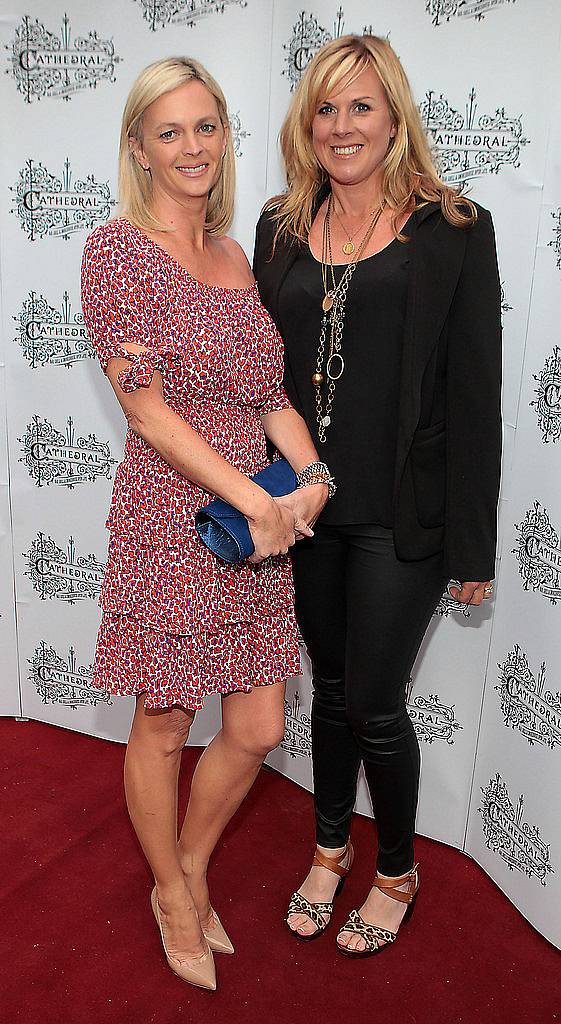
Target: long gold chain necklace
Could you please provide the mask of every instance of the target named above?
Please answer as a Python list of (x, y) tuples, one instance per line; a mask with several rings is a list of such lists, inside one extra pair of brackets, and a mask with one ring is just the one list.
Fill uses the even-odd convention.
[[(331, 241), (331, 228), (332, 194), (329, 195), (323, 228), (321, 269), (324, 295), (322, 303), (323, 312), (315, 372), (311, 377), (315, 390), (316, 417), (318, 426), (318, 437), (321, 443), (326, 443), (326, 430), (330, 424), (336, 384), (343, 374), (345, 366), (342, 350), (342, 339), (345, 317), (348, 288), (357, 265), (385, 208), (385, 200), (372, 215), (372, 219), (351, 263), (347, 264), (338, 283), (335, 280)], [(321, 390), (327, 376), (328, 381), (325, 407), (324, 409)], [(327, 336), (329, 332), (329, 341), (327, 359), (324, 372)], [(331, 288), (327, 287), (329, 276), (331, 280)]]

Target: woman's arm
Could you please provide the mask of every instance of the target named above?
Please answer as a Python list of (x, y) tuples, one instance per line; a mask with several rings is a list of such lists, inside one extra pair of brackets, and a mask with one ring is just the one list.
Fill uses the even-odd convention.
[[(230, 502), (247, 516), (255, 547), (253, 561), (286, 551), (295, 540), (295, 516), (289, 510), (279, 509), (269, 495), (228, 463), (186, 422), (165, 404), (162, 375), (173, 369), (174, 343), (166, 336), (158, 347), (154, 342), (161, 332), (153, 300), (157, 270), (132, 247), (126, 222), (114, 221), (101, 226), (90, 235), (84, 248), (82, 264), (82, 306), (85, 322), (102, 367), (108, 376), (131, 429), (161, 454), (168, 464), (206, 490)], [(229, 258), (242, 259), (235, 245), (229, 249)]]
[[(463, 266), (450, 311), (447, 368), (446, 434), (447, 438), (447, 483), (445, 549), (446, 568), (452, 578), (463, 581), (486, 581), (494, 577), (497, 506), (500, 476), (501, 442), (501, 328), (500, 285), (492, 221), (488, 211), (479, 209), (478, 221), (469, 232)], [(467, 596), (469, 584), (465, 583), (462, 601)]]
[[(131, 367), (126, 359), (111, 357), (108, 362), (106, 371), (130, 427), (158, 452), (169, 465), (201, 487), (231, 503), (247, 517), (255, 547), (253, 562), (268, 556), (286, 553), (295, 540), (295, 514), (285, 507), (280, 508), (266, 492), (222, 458), (190, 425), (166, 405), (163, 395), (161, 374), (156, 369), (149, 385), (130, 392), (123, 391), (118, 379), (119, 373)], [(132, 353), (142, 353), (148, 350), (143, 346), (127, 343), (124, 348)], [(303, 523), (297, 523), (298, 532), (303, 532)]]
[[(309, 464), (320, 460), (304, 419), (292, 408), (285, 408), (278, 411), (271, 412), (261, 417), (266, 436), (274, 446), (287, 460), (297, 474)], [(328, 488), (326, 484), (314, 484), (296, 490), (290, 495), (284, 496), (276, 501), (292, 509), (298, 520), (302, 520), (310, 526), (314, 524), (326, 503), (328, 498)]]
[[(311, 463), (320, 461), (305, 421), (293, 407), (285, 408), (286, 403), (277, 409), (261, 416), (266, 435), (273, 445), (290, 463), (297, 473)], [(270, 307), (268, 290), (264, 286), (262, 273), (268, 268), (274, 230), (273, 222), (268, 214), (262, 213), (256, 227), (253, 267), (263, 304), (275, 320), (274, 312)], [(301, 488), (289, 495), (276, 500), (289, 505), (310, 526), (314, 524), (328, 499), (328, 487), (324, 484), (316, 484)], [(298, 404), (296, 392), (285, 352), (284, 363), (283, 394), (293, 405)]]

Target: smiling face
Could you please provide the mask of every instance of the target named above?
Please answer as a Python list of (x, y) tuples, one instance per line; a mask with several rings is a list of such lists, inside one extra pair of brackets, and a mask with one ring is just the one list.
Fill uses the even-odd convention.
[(163, 196), (182, 204), (186, 201), (206, 197), (220, 176), (227, 139), (227, 130), (221, 122), (215, 98), (199, 80), (193, 79), (173, 90), (164, 94), (147, 107), (142, 119), (142, 140), (130, 139), (131, 148), (140, 165), (151, 174), (154, 199)]
[(395, 136), (396, 128), (391, 116), (385, 92), (380, 80), (373, 68), (369, 67), (354, 78), (350, 76), (337, 87), (338, 91), (329, 95), (320, 97), (312, 123), (312, 143), (316, 157), (333, 182), (343, 185), (353, 185), (375, 180), (385, 156), (391, 139)]

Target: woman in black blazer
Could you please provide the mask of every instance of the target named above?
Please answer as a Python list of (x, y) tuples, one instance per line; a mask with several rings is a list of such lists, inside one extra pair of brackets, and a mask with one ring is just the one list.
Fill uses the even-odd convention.
[[(290, 902), (287, 923), (297, 938), (316, 938), (330, 922), (334, 897), (353, 861), (349, 832), (359, 766), (363, 763), (378, 827), (377, 869), (371, 890), (339, 931), (336, 945), (345, 955), (370, 956), (391, 944), (406, 913), (411, 912), (420, 880), (412, 852), (420, 760), (417, 738), (406, 710), (406, 686), (426, 628), (447, 582), (457, 601), (476, 605), (492, 594), (501, 442), (500, 411), (500, 289), (491, 215), (439, 179), (405, 74), (388, 41), (372, 36), (347, 36), (329, 43), (307, 66), (280, 134), (289, 190), (268, 203), (258, 223), (254, 268), (262, 298), (285, 339), (286, 390), (334, 475), (338, 490), (316, 523), (314, 539), (303, 540), (293, 551), (297, 612), (313, 668), (312, 737), (317, 846), (311, 870)], [(314, 522), (303, 490), (286, 499), (302, 518)]]

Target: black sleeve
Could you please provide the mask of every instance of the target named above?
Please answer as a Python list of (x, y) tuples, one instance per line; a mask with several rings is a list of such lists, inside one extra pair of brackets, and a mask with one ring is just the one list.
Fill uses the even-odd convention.
[(273, 230), (271, 218), (267, 211), (263, 211), (260, 216), (256, 226), (255, 239), (253, 258), (253, 272), (258, 283), (263, 268), (270, 256), (272, 244)]
[[(275, 227), (274, 222), (268, 212), (264, 211), (257, 222), (253, 259), (253, 272), (257, 282), (262, 302), (265, 307), (274, 318), (282, 337), (282, 326), (278, 321), (278, 316), (272, 308), (271, 295), (271, 285), (275, 278), (274, 264), (269, 263)], [(302, 406), (298, 394), (291, 369), (288, 354), (285, 347), (284, 352), (284, 371), (283, 384), (286, 394), (294, 408), (303, 416)]]
[(261, 215), (257, 224), (253, 260), (253, 271), (257, 284), (261, 300), (264, 306), (276, 322), (276, 311), (274, 307), (276, 294), (276, 284), (277, 280), (276, 265), (271, 259), (272, 242), (274, 231), (272, 220), (268, 212), (264, 211)]
[(257, 271), (259, 263), (260, 253), (261, 230), (262, 214), (256, 225), (254, 246), (252, 267), (255, 278), (258, 280), (258, 276)]
[(493, 226), (490, 213), (480, 208), (477, 222), (469, 231), (463, 267), (450, 310), (447, 367), (447, 482), (445, 559), (450, 577), (464, 581), (481, 581), (493, 578), (495, 573), (496, 527), (502, 441), (500, 404), (501, 390), (501, 294)]

